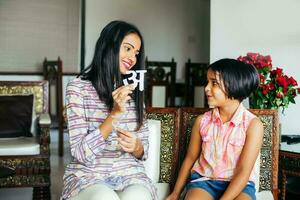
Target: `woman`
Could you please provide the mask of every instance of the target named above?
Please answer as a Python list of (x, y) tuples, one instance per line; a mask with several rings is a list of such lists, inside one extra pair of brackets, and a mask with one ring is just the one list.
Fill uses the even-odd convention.
[[(131, 85), (123, 85), (123, 79), (126, 78), (126, 72), (130, 70), (144, 70), (144, 47), (142, 35), (136, 27), (123, 21), (112, 21), (103, 29), (97, 42), (93, 59), (89, 67), (85, 70), (75, 79), (68, 84), (66, 94), (67, 114), (72, 160), (70, 164), (66, 167), (64, 178), (64, 186), (62, 199), (109, 199), (113, 200), (118, 199), (139, 199), (142, 195), (143, 199), (158, 199), (155, 188), (146, 174), (142, 161), (148, 158), (148, 129), (144, 114), (144, 93)], [(117, 123), (123, 125), (126, 123), (127, 131), (117, 127), (113, 128), (114, 120), (121, 120)], [(126, 122), (121, 119), (114, 119), (126, 112)]]

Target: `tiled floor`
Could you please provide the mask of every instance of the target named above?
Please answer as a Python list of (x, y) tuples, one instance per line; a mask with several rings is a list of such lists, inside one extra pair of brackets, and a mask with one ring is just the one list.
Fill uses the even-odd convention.
[[(58, 154), (58, 131), (54, 129), (55, 130), (51, 130), (51, 142), (50, 146), (51, 152), (51, 194), (52, 200), (58, 200), (61, 194), (62, 188), (62, 179), (64, 171), (64, 166), (70, 161), (70, 157), (67, 134), (66, 133), (64, 134), (65, 140), (64, 153), (64, 157), (59, 157)], [(0, 189), (0, 200), (32, 200), (32, 188), (11, 188), (9, 189)]]

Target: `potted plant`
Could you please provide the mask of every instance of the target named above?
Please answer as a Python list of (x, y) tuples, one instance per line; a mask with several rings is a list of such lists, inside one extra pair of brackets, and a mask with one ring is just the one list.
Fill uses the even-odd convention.
[(237, 58), (238, 60), (246, 63), (251, 64), (258, 70), (260, 82), (258, 89), (250, 96), (249, 100), (250, 108), (263, 109), (275, 109), (282, 108), (282, 112), (284, 112), (284, 109), (288, 107), (290, 103), (295, 103), (295, 98), (300, 92), (299, 88), (296, 88), (298, 82), (291, 76), (287, 76), (283, 71), (283, 69), (278, 67), (275, 69), (272, 68), (272, 60), (270, 56), (264, 56), (258, 53), (247, 53), (247, 56), (241, 56)]

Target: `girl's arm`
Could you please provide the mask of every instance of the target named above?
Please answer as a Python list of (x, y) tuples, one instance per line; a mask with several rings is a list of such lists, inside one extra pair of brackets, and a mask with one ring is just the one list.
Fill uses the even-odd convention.
[(246, 139), (245, 144), (241, 153), (240, 158), (237, 164), (233, 178), (230, 183), (228, 187), (223, 195), (220, 199), (221, 200), (233, 199), (237, 197), (242, 191), (246, 185), (248, 181), (261, 147), (263, 140), (263, 125), (261, 121), (257, 118), (254, 118), (251, 122), (247, 130), (246, 135)]
[(200, 132), (200, 124), (202, 117), (202, 115), (197, 117), (193, 126), (189, 145), (187, 153), (183, 163), (179, 172), (179, 173), (173, 192), (168, 196), (166, 200), (174, 200), (179, 198), (185, 184), (190, 174), (190, 171), (193, 165), (198, 158), (200, 154), (200, 151), (202, 142)]

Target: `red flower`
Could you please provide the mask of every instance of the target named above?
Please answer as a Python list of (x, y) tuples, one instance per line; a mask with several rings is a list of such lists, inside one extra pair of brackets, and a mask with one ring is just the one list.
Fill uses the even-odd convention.
[[(265, 84), (267, 85), (263, 85), (262, 88), (262, 92), (265, 96), (267, 94), (269, 90), (273, 90), (271, 89), (271, 85), (269, 84)], [(273, 88), (274, 90), (274, 87)]]
[(289, 84), (294, 85), (292, 86), (297, 86), (298, 85), (296, 80), (291, 76), (289, 79)]
[(276, 97), (281, 98), (282, 99), (284, 95), (283, 94), (282, 92), (277, 92)]
[(282, 73), (283, 69), (281, 68), (276, 68), (276, 69), (271, 71), (270, 73), (270, 77), (275, 77), (282, 76)]
[(278, 85), (283, 86), (283, 88), (287, 88), (289, 83), (288, 84), (289, 79), (285, 76), (280, 76), (276, 78), (276, 83), (277, 81)]
[(262, 74), (259, 74), (260, 83), (263, 84), (266, 79)]

